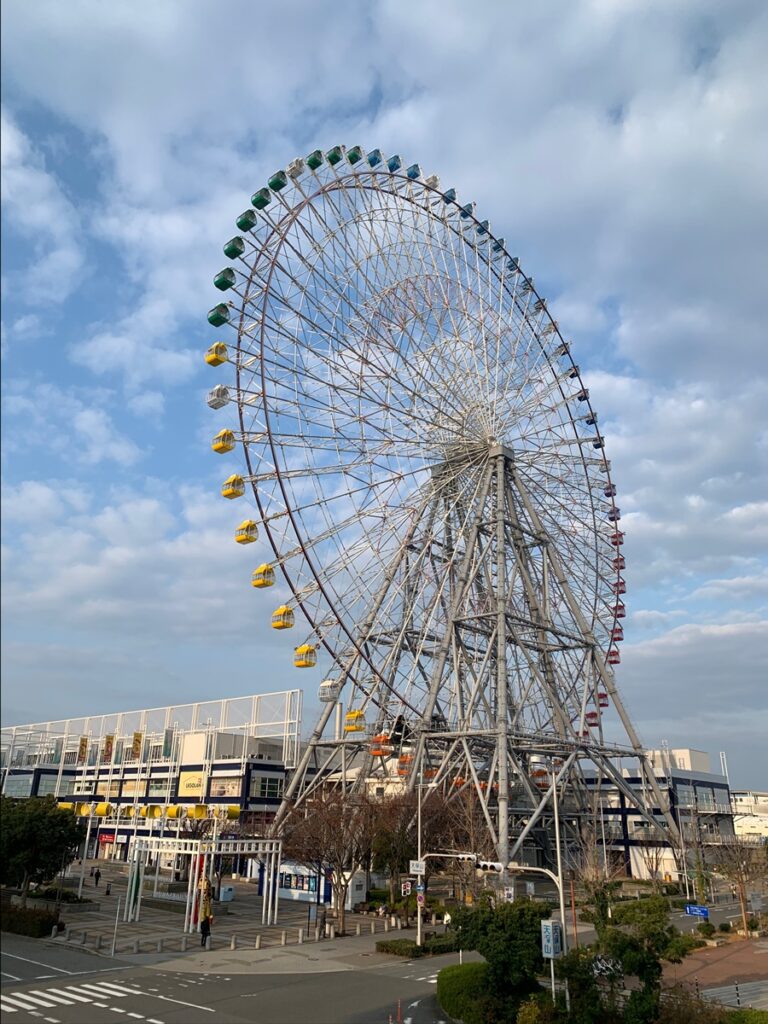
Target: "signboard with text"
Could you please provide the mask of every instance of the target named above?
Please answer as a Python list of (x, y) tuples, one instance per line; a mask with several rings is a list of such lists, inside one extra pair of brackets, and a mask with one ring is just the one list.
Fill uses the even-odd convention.
[(421, 875), (425, 874), (425, 860), (411, 860), (409, 866), (409, 874), (416, 875)]
[(547, 920), (541, 920), (541, 929), (542, 956), (547, 959), (554, 959), (559, 958), (562, 954), (562, 939), (561, 926), (559, 922)]
[(709, 915), (709, 911), (707, 907), (703, 906), (689, 904), (685, 906), (685, 914), (689, 916), (694, 916), (708, 919)]

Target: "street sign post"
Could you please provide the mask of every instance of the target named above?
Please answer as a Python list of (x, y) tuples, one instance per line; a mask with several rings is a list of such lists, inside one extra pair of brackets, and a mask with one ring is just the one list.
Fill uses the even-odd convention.
[(425, 895), (421, 892), (417, 892), (417, 904), (421, 907), (423, 907), (425, 903)]
[(409, 874), (414, 875), (423, 875), (426, 873), (425, 868), (425, 860), (410, 860), (409, 869)]
[(698, 905), (688, 904), (685, 907), (685, 915), (699, 917), (707, 920), (709, 916), (709, 911), (707, 907)]
[(552, 1000), (555, 1001), (555, 987), (554, 960), (562, 955), (562, 939), (561, 926), (559, 922), (548, 920), (541, 920), (541, 929), (542, 956), (550, 961)]

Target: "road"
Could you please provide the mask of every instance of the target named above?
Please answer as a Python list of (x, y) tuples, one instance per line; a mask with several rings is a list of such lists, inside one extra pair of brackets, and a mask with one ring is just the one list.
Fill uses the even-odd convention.
[(399, 1018), (406, 1024), (446, 1024), (435, 1001), (436, 975), (443, 966), (458, 961), (455, 954), (412, 962), (396, 960), (356, 968), (307, 963), (308, 970), (300, 972), (216, 974), (154, 967), (139, 967), (76, 951), (60, 949), (8, 934), (3, 941), (1, 1005), (3, 1023), (90, 1024), (142, 1021), (149, 1024), (253, 1024), (352, 1024), (386, 1024)]

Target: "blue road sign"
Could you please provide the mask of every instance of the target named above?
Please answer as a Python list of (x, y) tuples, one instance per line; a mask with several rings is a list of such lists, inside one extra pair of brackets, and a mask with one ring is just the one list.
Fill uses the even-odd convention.
[(416, 888), (417, 893), (422, 893), (425, 891), (425, 887), (424, 883), (417, 883)]
[(709, 915), (709, 911), (707, 907), (697, 905), (689, 904), (685, 906), (685, 914), (689, 916), (695, 916), (708, 919)]
[(562, 936), (560, 923), (555, 921), (541, 920), (542, 957), (549, 959), (554, 959), (562, 956)]

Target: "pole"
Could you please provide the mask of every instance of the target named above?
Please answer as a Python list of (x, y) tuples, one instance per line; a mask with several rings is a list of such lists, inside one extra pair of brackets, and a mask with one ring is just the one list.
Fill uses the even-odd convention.
[(571, 876), (570, 883), (570, 894), (572, 917), (574, 940), (574, 947), (579, 949), (579, 943), (577, 923), (577, 916), (575, 898), (575, 888), (573, 879)]
[[(562, 868), (560, 834), (557, 790), (558, 786), (557, 770), (553, 769), (552, 778), (556, 851), (558, 882), (558, 887), (563, 954), (564, 956), (568, 950)], [(566, 1009), (570, 1012), (570, 1001), (567, 981), (565, 987)], [(554, 963), (553, 960), (552, 974), (554, 980)], [(553, 979), (553, 1000), (554, 998), (554, 981)]]
[(554, 968), (554, 956), (550, 960), (551, 980), (551, 984), (552, 998), (553, 1004), (556, 1003), (555, 973)]
[(113, 937), (110, 955), (113, 959), (115, 955), (118, 924), (120, 910), (121, 897), (118, 897), (115, 919)]
[[(422, 848), (422, 827), (421, 806), (422, 776), (421, 767), (419, 767), (419, 779), (417, 787), (417, 859), (421, 862)], [(419, 948), (422, 944), (422, 905), (420, 901), (421, 894), (420, 887), (422, 880), (422, 875), (420, 871), (417, 875), (417, 936), (416, 941)]]
[(89, 813), (87, 830), (82, 860), (78, 890), (78, 897), (82, 897), (82, 893), (84, 880), (85, 865), (88, 853), (90, 836), (92, 824), (92, 814)]

